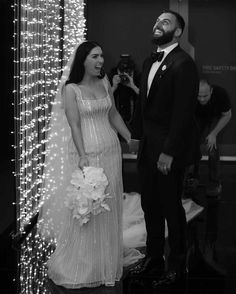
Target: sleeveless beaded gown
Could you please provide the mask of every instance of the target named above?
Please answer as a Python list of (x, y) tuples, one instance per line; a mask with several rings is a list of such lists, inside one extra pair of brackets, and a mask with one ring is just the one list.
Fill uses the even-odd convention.
[[(109, 184), (106, 191), (112, 196), (107, 202), (111, 210), (91, 217), (90, 221), (82, 226), (79, 225), (77, 220), (71, 217), (70, 212), (65, 220), (57, 241), (57, 247), (47, 263), (48, 269), (48, 277), (56, 284), (69, 288), (96, 287), (100, 285), (112, 286), (121, 278), (123, 265), (122, 236), (122, 196), (123, 190), (121, 164), (121, 150), (119, 141), (116, 133), (110, 124), (108, 116), (112, 103), (108, 93), (108, 84), (107, 80), (103, 79), (106, 90), (106, 96), (96, 99), (89, 97), (82, 97), (82, 93), (78, 85), (72, 84), (68, 85), (75, 91), (81, 122), (81, 128), (85, 151), (88, 157), (90, 166), (102, 167), (108, 179)], [(77, 168), (78, 155), (71, 138), (69, 145), (69, 154), (71, 171)], [(68, 177), (69, 182), (71, 173)]]

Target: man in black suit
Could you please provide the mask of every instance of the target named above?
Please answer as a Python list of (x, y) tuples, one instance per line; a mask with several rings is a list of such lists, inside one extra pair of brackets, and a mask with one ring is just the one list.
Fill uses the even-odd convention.
[[(193, 162), (194, 149), (197, 143), (197, 127), (194, 117), (194, 113), (197, 101), (199, 80), (197, 70), (194, 62), (190, 56), (179, 47), (178, 40), (183, 32), (185, 23), (182, 17), (175, 12), (169, 10), (163, 12), (157, 19), (153, 29), (153, 41), (157, 46), (157, 52), (145, 60), (143, 67), (140, 88), (140, 96), (137, 104), (133, 127), (133, 139), (140, 139), (140, 143), (138, 155), (138, 167), (141, 185), (141, 204), (144, 212), (147, 232), (146, 257), (131, 270), (131, 275), (153, 275), (157, 278), (153, 282), (153, 287), (167, 286), (176, 282), (186, 271), (186, 253), (187, 249), (186, 238), (186, 218), (181, 199), (185, 167)], [(167, 262), (168, 270), (164, 273), (165, 219), (168, 226), (168, 240), (170, 251)]]

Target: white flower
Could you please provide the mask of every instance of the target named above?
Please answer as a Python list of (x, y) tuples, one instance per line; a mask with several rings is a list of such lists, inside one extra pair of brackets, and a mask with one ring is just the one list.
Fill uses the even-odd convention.
[(163, 65), (162, 67), (162, 71), (166, 70), (167, 66), (166, 68), (166, 65)]
[(82, 215), (86, 215), (89, 211), (90, 206), (89, 199), (88, 199), (84, 196), (80, 196), (82, 197), (77, 198), (77, 207), (76, 212), (77, 210), (78, 214), (82, 216)]
[(80, 170), (75, 170), (72, 174), (71, 184), (77, 187), (77, 188), (81, 186), (84, 182), (84, 176), (82, 171)]
[(102, 203), (101, 206), (106, 210), (110, 211), (110, 207), (105, 203)]
[(86, 182), (90, 182), (88, 183), (95, 185), (98, 183), (103, 184), (105, 187), (108, 183), (108, 181), (106, 175), (105, 176), (103, 168), (96, 168), (89, 166), (88, 167), (84, 167), (83, 173), (84, 172)]
[(106, 199), (111, 197), (105, 193), (106, 188), (108, 185), (108, 181), (103, 169), (104, 168), (90, 167), (84, 167), (83, 171), (77, 170), (72, 173), (72, 178), (70, 184), (67, 188), (67, 195), (65, 200), (65, 204), (72, 212), (73, 218), (76, 218), (81, 226), (89, 221), (91, 214), (94, 215), (100, 214), (102, 212), (106, 211), (110, 211), (110, 208), (105, 201)]

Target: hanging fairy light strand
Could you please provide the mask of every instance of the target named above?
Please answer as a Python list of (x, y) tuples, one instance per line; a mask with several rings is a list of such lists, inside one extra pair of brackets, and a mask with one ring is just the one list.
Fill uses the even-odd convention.
[[(52, 104), (55, 96), (62, 69), (75, 45), (84, 40), (85, 33), (84, 0), (16, 0), (13, 6), (15, 15), (14, 24), (14, 61), (15, 65), (14, 86), (15, 130), (15, 172), (17, 187), (16, 195), (17, 213), (17, 227), (19, 232), (24, 232), (25, 225), (29, 223), (37, 212), (40, 196), (40, 189), (43, 179), (45, 148)], [(52, 245), (41, 240), (33, 230), (27, 237), (21, 248), (19, 263), (20, 293), (49, 293), (45, 287), (46, 275), (45, 262), (52, 251)]]

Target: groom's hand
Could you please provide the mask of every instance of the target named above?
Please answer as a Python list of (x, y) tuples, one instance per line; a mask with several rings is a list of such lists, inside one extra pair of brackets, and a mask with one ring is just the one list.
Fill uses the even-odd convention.
[(173, 157), (169, 155), (162, 153), (161, 153), (159, 157), (159, 159), (157, 163), (157, 167), (159, 171), (163, 173), (165, 175), (167, 175), (170, 170), (171, 170), (171, 166), (173, 159)]

